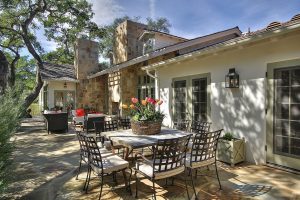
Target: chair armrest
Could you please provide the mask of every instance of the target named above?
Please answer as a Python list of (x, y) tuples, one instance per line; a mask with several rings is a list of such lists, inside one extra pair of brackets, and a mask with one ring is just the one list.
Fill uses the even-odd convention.
[(143, 154), (138, 152), (138, 153), (135, 154), (135, 160), (137, 160), (137, 156), (141, 156), (141, 157), (143, 160), (144, 161), (148, 164), (150, 164), (152, 166), (153, 165), (153, 161), (150, 160), (146, 158)]

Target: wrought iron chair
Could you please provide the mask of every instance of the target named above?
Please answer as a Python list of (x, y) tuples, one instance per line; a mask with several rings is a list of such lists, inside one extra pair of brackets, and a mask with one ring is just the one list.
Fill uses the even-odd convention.
[[(192, 121), (191, 125), (190, 132), (198, 134), (196, 133), (203, 133), (208, 132), (210, 131), (210, 127), (212, 123), (210, 122), (204, 122), (196, 121)], [(188, 145), (188, 150), (191, 150), (192, 148), (193, 141), (191, 139)]]
[(109, 121), (105, 121), (104, 130), (105, 131), (113, 131), (118, 130), (118, 121), (116, 120), (113, 120)]
[[(101, 182), (99, 200), (101, 199), (102, 192), (103, 186), (103, 177), (106, 175), (110, 175), (111, 173), (114, 177), (117, 172), (118, 172), (122, 171), (125, 183), (126, 188), (131, 194), (130, 183), (130, 179), (132, 174), (132, 170), (129, 167), (129, 163), (125, 160), (116, 155), (104, 156), (102, 154), (97, 144), (96, 140), (92, 137), (88, 136), (84, 136), (84, 139), (88, 148), (89, 158), (88, 179), (86, 186), (86, 190), (87, 192), (89, 183), (90, 179), (91, 173), (93, 171), (96, 175), (100, 177)], [(127, 178), (125, 170), (128, 168), (130, 171), (129, 182), (127, 182)]]
[[(216, 161), (216, 154), (217, 146), (220, 135), (223, 130), (223, 129), (220, 130), (212, 132), (206, 132), (198, 133), (194, 136), (192, 145), (191, 152), (186, 154), (185, 165), (187, 170), (189, 170), (189, 174), (191, 174), (191, 178), (192, 184), (196, 199), (197, 199), (196, 192), (193, 179), (193, 170), (196, 170), (202, 167), (204, 167), (215, 164), (216, 177), (218, 180), (219, 186), (222, 190), (221, 185), (218, 173)], [(189, 198), (188, 188), (186, 183), (186, 187), (188, 198)]]
[[(79, 131), (77, 131), (76, 134), (79, 142), (80, 148), (80, 158), (79, 165), (76, 177), (76, 180), (78, 180), (78, 176), (81, 171), (82, 163), (89, 165), (88, 159), (89, 157), (89, 153), (87, 145), (85, 141), (84, 135)], [(99, 149), (99, 150), (103, 156), (108, 156), (113, 155), (112, 153), (104, 149)], [(88, 177), (88, 173), (86, 179), (83, 189), (84, 190), (85, 190), (87, 185)]]
[(94, 122), (97, 121), (104, 121), (105, 117), (101, 114), (88, 114), (85, 118), (84, 124), (83, 128), (86, 132), (87, 133), (91, 131), (94, 131)]
[[(105, 133), (107, 131), (114, 131), (118, 130), (118, 121), (116, 120), (113, 120), (109, 121), (105, 121), (104, 128)], [(107, 149), (113, 148), (114, 149), (112, 150), (117, 149), (119, 155), (120, 152), (120, 148), (121, 149), (125, 147), (123, 145), (113, 144), (112, 141), (106, 141), (105, 140), (104, 145)], [(124, 154), (124, 151), (123, 152)]]
[(127, 129), (131, 129), (131, 123), (129, 118), (124, 118), (120, 120), (122, 128), (125, 130)]
[(104, 132), (105, 128), (105, 122), (103, 121), (94, 121), (94, 127), (96, 136), (96, 140), (97, 142), (101, 142), (102, 146), (103, 146), (104, 141), (104, 137), (102, 135), (101, 137), (101, 132)]
[(189, 126), (190, 120), (179, 120), (175, 122), (174, 123), (174, 128), (178, 130), (187, 131), (189, 130)]
[(184, 159), (186, 152), (187, 145), (190, 135), (182, 137), (171, 139), (158, 140), (156, 145), (153, 150), (153, 159), (151, 160), (147, 159), (143, 154), (137, 153), (135, 157), (141, 156), (143, 160), (142, 162), (137, 162), (135, 171), (136, 181), (136, 192), (135, 197), (138, 198), (138, 179), (137, 172), (143, 175), (152, 181), (153, 187), (154, 199), (156, 199), (155, 185), (155, 181), (172, 177), (181, 173), (184, 172), (185, 167), (184, 166)]
[(190, 132), (197, 133), (205, 132), (209, 132), (211, 124), (211, 122), (199, 121), (192, 121), (191, 125)]

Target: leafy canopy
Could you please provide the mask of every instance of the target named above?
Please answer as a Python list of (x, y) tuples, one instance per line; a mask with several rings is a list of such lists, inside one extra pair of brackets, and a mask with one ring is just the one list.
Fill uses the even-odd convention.
[[(0, 0), (0, 44), (4, 45), (2, 41), (17, 41), (21, 48), (26, 48), (27, 50), (36, 61), (37, 69), (37, 83), (31, 94), (28, 95), (25, 100), (25, 107), (30, 105), (38, 95), (39, 92), (43, 84), (40, 75), (39, 71), (43, 66), (43, 62), (46, 61), (61, 63), (73, 63), (74, 49), (73, 45), (77, 37), (89, 38), (90, 39), (101, 37), (104, 33), (103, 29), (99, 28), (95, 23), (91, 21), (93, 14), (90, 3), (86, 0), (66, 0), (62, 1), (52, 0), (30, 0), (26, 1), (22, 0)], [(43, 45), (43, 41), (40, 41), (37, 37), (38, 33), (43, 33), (47, 40), (54, 42), (57, 48), (57, 52), (52, 52), (46, 55)], [(8, 48), (2, 47), (6, 50)]]

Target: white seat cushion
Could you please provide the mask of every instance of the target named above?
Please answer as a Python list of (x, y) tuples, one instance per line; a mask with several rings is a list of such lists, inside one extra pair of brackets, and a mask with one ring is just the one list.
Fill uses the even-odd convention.
[[(154, 170), (154, 175), (153, 173), (153, 169), (152, 165), (148, 163), (143, 162), (141, 163), (136, 163), (136, 168), (143, 173), (150, 177), (155, 179), (156, 180), (174, 176), (183, 172), (185, 168), (183, 165), (177, 168), (161, 172), (156, 172)], [(171, 165), (167, 166), (167, 169), (171, 167), (169, 166)], [(157, 167), (156, 171), (159, 169)]]
[(84, 116), (80, 116), (82, 117), (73, 117), (73, 121), (76, 123), (83, 123), (84, 121)]
[[(197, 168), (202, 167), (213, 164), (215, 162), (215, 158), (207, 159), (208, 160), (199, 161), (195, 162), (196, 158), (194, 155), (192, 158), (192, 164), (191, 161), (191, 155), (192, 154), (188, 153), (187, 152), (185, 162), (185, 166), (191, 168)], [(197, 160), (200, 160), (200, 157), (198, 157)]]
[[(102, 157), (103, 169), (103, 173), (106, 174), (112, 173), (112, 172), (121, 170), (126, 168), (129, 167), (129, 163), (125, 160), (116, 155), (111, 155), (113, 156)], [(91, 166), (94, 171), (99, 174), (101, 174), (102, 171), (101, 168), (92, 164)]]
[(102, 158), (102, 159), (110, 156), (115, 155), (115, 154), (105, 148), (99, 148)]

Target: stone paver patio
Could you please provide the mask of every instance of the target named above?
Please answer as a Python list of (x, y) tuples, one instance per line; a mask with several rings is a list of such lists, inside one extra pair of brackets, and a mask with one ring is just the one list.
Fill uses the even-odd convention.
[[(14, 137), (16, 148), (13, 154), (14, 159), (12, 167), (13, 175), (7, 193), (1, 196), (0, 199), (56, 199), (60, 200), (67, 199), (94, 199), (98, 198), (99, 190), (99, 181), (95, 176), (91, 182), (88, 194), (85, 194), (82, 190), (86, 173), (85, 167), (79, 177), (79, 180), (75, 180), (76, 170), (78, 163), (78, 152), (79, 146), (75, 134), (74, 129), (70, 128), (69, 133), (59, 133), (47, 135), (42, 122), (34, 121), (31, 120), (23, 123), (21, 129)], [(196, 181), (198, 196), (201, 199), (300, 199), (300, 175), (294, 174), (264, 166), (251, 165), (246, 163), (235, 167), (230, 167), (222, 163), (219, 163), (221, 182), (223, 189), (219, 191), (216, 179), (205, 177), (198, 177)], [(157, 195), (158, 199), (187, 199), (183, 176), (180, 176), (175, 179), (174, 186), (165, 186), (165, 181), (158, 182), (157, 187)], [(115, 186), (110, 176), (104, 179), (105, 183), (103, 193), (103, 199), (134, 199), (134, 196), (130, 196), (124, 189), (123, 177), (120, 173), (117, 177), (118, 185)], [(141, 177), (141, 182), (139, 185), (139, 199), (151, 199), (151, 182)], [(133, 177), (131, 184), (132, 192), (135, 193), (135, 178)], [(214, 170), (208, 171), (204, 169), (204, 173), (210, 173)], [(193, 195), (191, 186), (189, 189), (190, 195)]]

